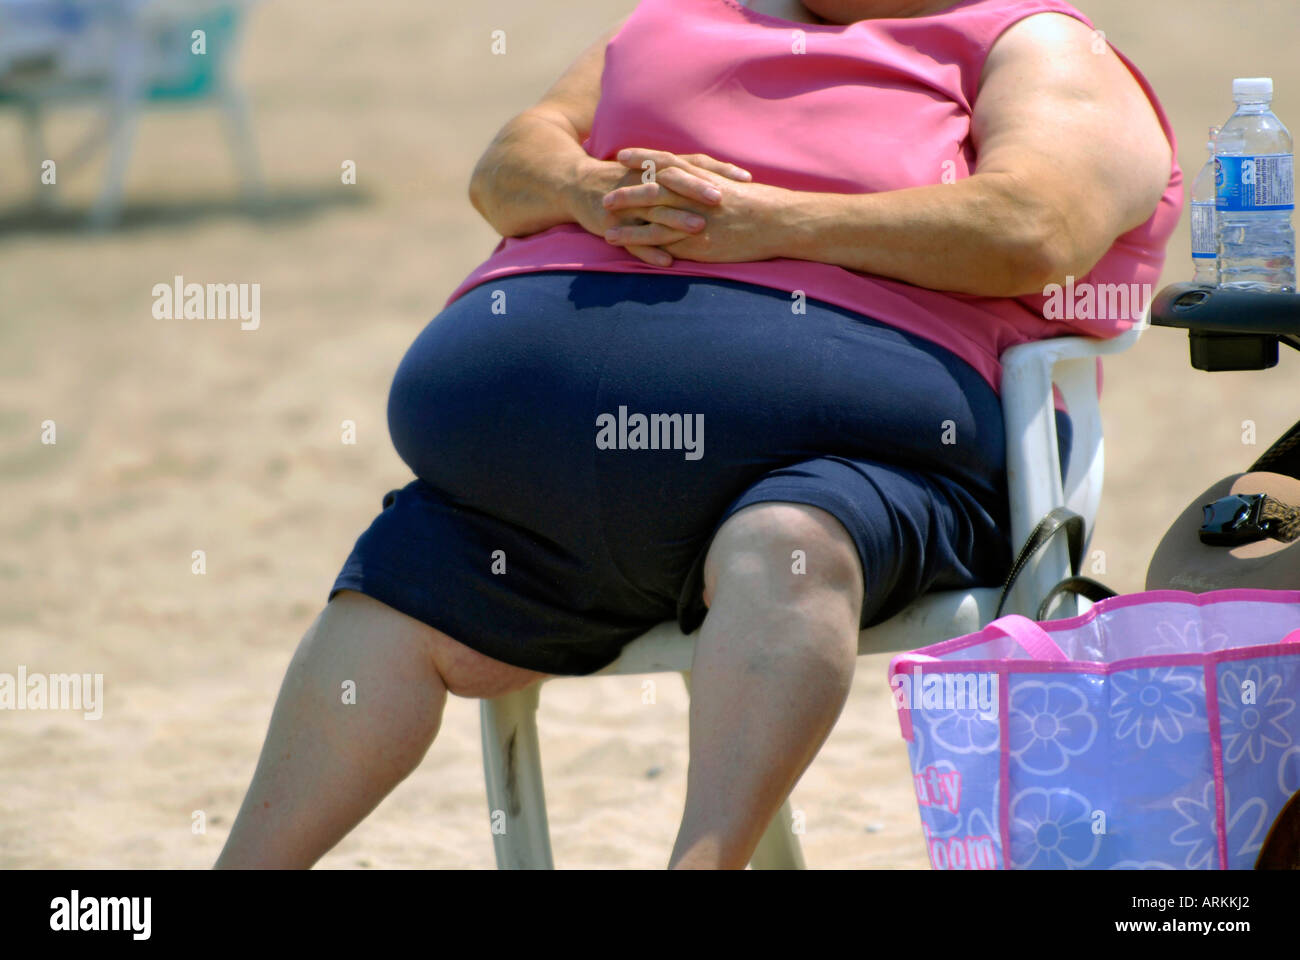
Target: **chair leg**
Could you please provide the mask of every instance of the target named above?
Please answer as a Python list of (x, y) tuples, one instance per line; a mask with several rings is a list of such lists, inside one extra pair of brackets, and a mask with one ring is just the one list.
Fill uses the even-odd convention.
[[(787, 799), (767, 827), (751, 859), (750, 865), (754, 869), (770, 870), (783, 869), (805, 869), (805, 863), (797, 836), (792, 832), (792, 812), (789, 800)], [(691, 671), (680, 671), (688, 693), (691, 689)]]
[(792, 830), (792, 811), (788, 798), (766, 829), (751, 859), (751, 868), (758, 870), (792, 869), (801, 870), (806, 868), (800, 844), (797, 837)]
[(240, 175), (241, 185), (246, 202), (259, 204), (265, 200), (265, 190), (260, 170), (246, 96), (239, 90), (229, 86), (222, 95), (222, 110), (227, 139)]
[(499, 869), (553, 869), (536, 722), (540, 683), (499, 698), (481, 701), (481, 730), (486, 785), (495, 856)]
[(138, 102), (118, 98), (111, 109), (108, 158), (101, 191), (91, 211), (90, 226), (100, 229), (113, 225), (120, 215), (125, 191), (125, 181), (140, 109)]
[(36, 206), (48, 210), (57, 206), (57, 181), (53, 184), (42, 183), (43, 163), (52, 159), (45, 139), (40, 107), (33, 103), (24, 105), (22, 109), (29, 174), (36, 189)]

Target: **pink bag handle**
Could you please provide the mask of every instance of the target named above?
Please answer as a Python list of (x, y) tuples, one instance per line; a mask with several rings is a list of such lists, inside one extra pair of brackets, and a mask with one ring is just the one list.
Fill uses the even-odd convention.
[(1284, 644), (1293, 643), (1300, 644), (1300, 629), (1296, 629), (1284, 637), (1280, 642)]
[(1009, 614), (991, 622), (986, 629), (1006, 636), (1017, 642), (1032, 658), (1038, 660), (1064, 662), (1070, 660), (1049, 634), (1035, 622), (1027, 617), (1017, 614)]
[[(1069, 659), (1049, 634), (1034, 621), (1022, 615), (1010, 614), (993, 621), (984, 629), (1010, 638), (1019, 644), (1032, 658), (1042, 661), (1065, 662)], [(938, 658), (914, 654), (901, 654), (891, 660), (889, 671), (890, 679), (899, 671), (900, 663), (905, 660), (912, 663), (933, 662)], [(910, 710), (906, 705), (901, 705), (898, 710), (901, 734), (905, 740), (911, 742), (914, 736)], [(1295, 639), (1300, 640), (1300, 630), (1296, 630)]]

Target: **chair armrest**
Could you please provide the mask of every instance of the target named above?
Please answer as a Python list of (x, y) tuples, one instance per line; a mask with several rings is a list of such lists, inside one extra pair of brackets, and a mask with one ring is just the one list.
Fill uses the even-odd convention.
[[(1144, 321), (1114, 338), (1103, 339), (1074, 336), (1060, 337), (1017, 345), (1002, 353), (1002, 399), (1007, 430), (1008, 469), (1018, 471), (1019, 477), (1008, 477), (1012, 503), (1013, 541), (1022, 542), (1040, 518), (1055, 506), (1077, 501), (1080, 487), (1100, 450), (1100, 419), (1094, 358), (1121, 353), (1136, 344), (1147, 325)], [(1061, 390), (1073, 427), (1070, 476), (1061, 484), (1052, 385)], [(1095, 503), (1090, 510), (1072, 506), (1090, 524), (1095, 518)], [(1020, 512), (1014, 501), (1023, 495)], [(1050, 460), (1051, 470), (1043, 471)]]
[[(1104, 449), (1096, 377), (1096, 357), (1121, 353), (1136, 344), (1147, 324), (1147, 319), (1112, 339), (1066, 336), (1016, 345), (1003, 353), (1002, 398), (1007, 441), (1007, 476), (1013, 549), (1019, 549), (1040, 519), (1054, 507), (1065, 505), (1084, 517), (1086, 545), (1090, 540), (1101, 495), (1104, 472)], [(1070, 574), (1065, 542), (1058, 542), (1043, 551), (1039, 560), (1023, 573), (1007, 609), (1031, 615), (1036, 604), (1056, 582)], [(1053, 383), (1060, 389), (1071, 419), (1072, 437), (1069, 473), (1062, 484), (1054, 408)]]

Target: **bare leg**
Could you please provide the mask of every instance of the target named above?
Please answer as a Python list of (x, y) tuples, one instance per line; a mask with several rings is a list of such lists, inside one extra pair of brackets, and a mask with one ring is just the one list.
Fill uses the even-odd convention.
[[(257, 867), (302, 868), (311, 866), (366, 816), (422, 760), (439, 726), (448, 691), (435, 666), (429, 635), (432, 629), (362, 595), (344, 593), (329, 604), (303, 638), (287, 670), (253, 780), (216, 867), (222, 868)], [(344, 684), (355, 683), (355, 703), (344, 703)]]
[[(216, 868), (303, 868), (311, 866), (365, 817), (421, 762), (439, 727), (448, 692), (466, 696), (494, 696), (536, 681), (541, 675), (500, 663), (369, 597), (345, 590), (333, 599), (304, 636), (288, 668), (252, 782)], [(344, 702), (345, 682), (355, 684), (355, 703)]]
[[(678, 868), (745, 868), (766, 826), (827, 738), (846, 701), (855, 665), (863, 585), (862, 567), (850, 536), (832, 515), (810, 506), (764, 502), (737, 512), (718, 532), (705, 563), (705, 600), (711, 606), (698, 639), (691, 673), (690, 754), (685, 812), (669, 866)], [(795, 573), (792, 552), (798, 550), (806, 556), (806, 573)]]

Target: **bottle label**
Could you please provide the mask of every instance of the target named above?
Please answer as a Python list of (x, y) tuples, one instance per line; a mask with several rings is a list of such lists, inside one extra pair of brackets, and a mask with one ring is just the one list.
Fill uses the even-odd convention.
[(1248, 156), (1220, 156), (1215, 158), (1216, 192), (1216, 208), (1220, 211), (1242, 211), (1249, 212), (1294, 210), (1294, 157), (1290, 154)]
[(1192, 256), (1198, 259), (1213, 259), (1217, 257), (1217, 242), (1215, 225), (1216, 204), (1212, 202), (1192, 202), (1191, 209)]

